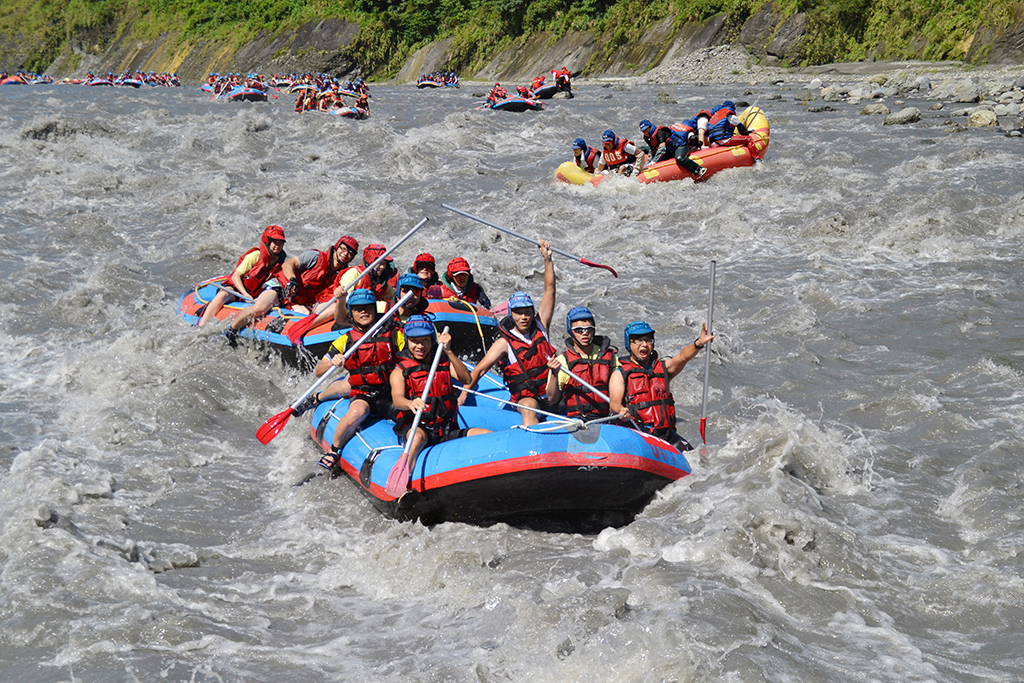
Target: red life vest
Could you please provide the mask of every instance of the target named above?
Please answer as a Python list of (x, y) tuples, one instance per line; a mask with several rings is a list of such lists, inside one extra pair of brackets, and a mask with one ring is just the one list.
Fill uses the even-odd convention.
[[(569, 370), (607, 395), (615, 350), (610, 347), (610, 340), (603, 336), (594, 336), (594, 342), (599, 348), (598, 358), (592, 360), (577, 353), (572, 338), (566, 338), (566, 347), (565, 356)], [(569, 417), (595, 418), (609, 416), (609, 405), (570, 376), (562, 390), (561, 406)]]
[(617, 370), (622, 374), (625, 384), (625, 390), (623, 403), (642, 426), (653, 433), (675, 429), (676, 419), (674, 400), (670, 390), (670, 380), (663, 362), (655, 352), (651, 363), (646, 367), (638, 365), (629, 355), (620, 357), (621, 367)]
[(613, 167), (621, 165), (625, 163), (633, 163), (635, 160), (635, 155), (629, 155), (624, 152), (624, 147), (628, 144), (633, 144), (625, 138), (618, 138), (618, 142), (617, 146), (610, 150), (606, 149), (602, 149), (602, 158), (606, 166)]
[(504, 317), (499, 324), (499, 331), (508, 343), (516, 359), (510, 363), (506, 357), (499, 362), (505, 383), (512, 396), (512, 401), (518, 401), (524, 397), (543, 399), (549, 370), (547, 366), (548, 358), (557, 353), (536, 323), (528, 344), (510, 331), (515, 328), (510, 317)]
[[(354, 354), (346, 360), (345, 367), (349, 374), (347, 379), (352, 388), (350, 398), (362, 396), (377, 396), (383, 391), (390, 395), (390, 374), (396, 363), (395, 353), (388, 328), (386, 324), (374, 337), (370, 337), (357, 348)], [(366, 334), (353, 328), (347, 334), (346, 347), (340, 351), (345, 352)]]
[(331, 301), (334, 297), (335, 290), (341, 285), (341, 281), (343, 277), (351, 268), (343, 267), (337, 271), (332, 281), (328, 285), (321, 288), (317, 296), (317, 303), (325, 303)]
[(291, 298), (289, 303), (307, 306), (316, 303), (321, 287), (333, 273), (329, 271), (331, 258), (329, 253), (318, 251), (318, 259), (314, 266), (301, 273), (295, 292)]
[(248, 272), (241, 276), (242, 283), (247, 292), (254, 298), (258, 296), (264, 284), (272, 277), (276, 276), (284, 284), (281, 272), (281, 265), (285, 256), (283, 251), (279, 259), (275, 259), (266, 248), (262, 240), (260, 246), (249, 250), (242, 255), (236, 264), (236, 269), (245, 258), (255, 251), (259, 251), (260, 255), (258, 260)]
[[(385, 271), (383, 280), (379, 282), (373, 282), (376, 278), (371, 275), (364, 275), (355, 287), (368, 289), (372, 291), (379, 302), (388, 299), (388, 288), (394, 289), (397, 284), (398, 275), (397, 270), (389, 261), (388, 266)], [(366, 263), (356, 266), (358, 273), (366, 273)]]
[(459, 299), (474, 304), (480, 304), (479, 297), (481, 290), (480, 286), (475, 282), (471, 282), (464, 292), (460, 295), (450, 288), (443, 277), (437, 285), (440, 291), (440, 296), (436, 298), (447, 299)]
[[(442, 355), (437, 367), (427, 398), (425, 399), (426, 407), (421, 416), (419, 427), (429, 434), (441, 439), (452, 429), (457, 427), (458, 407), (457, 396), (453, 386), (448, 356)], [(421, 362), (413, 359), (409, 351), (402, 351), (396, 358), (405, 380), (406, 397), (410, 399), (422, 397), (433, 359), (432, 354)], [(413, 421), (414, 411), (402, 411), (396, 420), (397, 426), (396, 431), (406, 431)]]
[(578, 160), (574, 156), (574, 161), (578, 167), (591, 173), (595, 172), (598, 154), (598, 151), (588, 146), (588, 147)]

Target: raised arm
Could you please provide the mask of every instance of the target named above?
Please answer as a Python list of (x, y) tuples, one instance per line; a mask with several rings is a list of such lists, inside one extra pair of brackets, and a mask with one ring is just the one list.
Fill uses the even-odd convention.
[(538, 317), (545, 329), (549, 329), (555, 306), (556, 294), (556, 280), (550, 243), (545, 240), (540, 240), (539, 248), (544, 259), (544, 293), (538, 311)]
[(706, 324), (702, 324), (702, 330), (700, 336), (692, 343), (686, 346), (675, 356), (664, 361), (665, 368), (670, 380), (679, 374), (688, 362), (698, 355), (699, 351), (714, 339), (714, 335), (709, 335), (707, 331)]

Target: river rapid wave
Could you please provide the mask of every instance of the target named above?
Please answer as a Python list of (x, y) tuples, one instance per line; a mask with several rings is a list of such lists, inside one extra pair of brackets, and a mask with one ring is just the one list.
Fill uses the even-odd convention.
[[(0, 235), (0, 431), (6, 444), (0, 457), (0, 679), (12, 681), (730, 681), (1011, 681), (1019, 679), (1024, 596), (1021, 561), (1024, 316), (1022, 141), (979, 129), (949, 135), (936, 117), (908, 127), (886, 126), (842, 102), (832, 112), (808, 113), (784, 83), (756, 86), (580, 85), (576, 97), (538, 114), (475, 111), (471, 87), (456, 92), (375, 87), (370, 120), (292, 113), (289, 97), (258, 105), (212, 102), (196, 89), (127, 92), (55, 86), (4, 89), (0, 97), (4, 229)], [(709, 261), (718, 262), (708, 433), (710, 461), (660, 493), (634, 524), (593, 536), (447, 524), (431, 528), (383, 519), (346, 481), (321, 478), (294, 488), (318, 457), (300, 417), (267, 447), (253, 438), (256, 427), (299, 395), (313, 381), (264, 350), (186, 326), (175, 313), (178, 296), (196, 281), (227, 273), (268, 223), (285, 227), (289, 253), (330, 245), (343, 233), (387, 245), (425, 215), (432, 219), (395, 257), (403, 268), (422, 250), (443, 262), (464, 255), (495, 301), (518, 289), (542, 293), (542, 261), (534, 247), (442, 210), (444, 201), (619, 270), (621, 278), (557, 257), (556, 333), (571, 305), (589, 305), (616, 344), (626, 323), (642, 317), (655, 327), (661, 353), (673, 353), (695, 338), (706, 315)], [(552, 174), (578, 135), (597, 147), (605, 127), (635, 140), (637, 121), (674, 122), (727, 97), (763, 106), (773, 129), (767, 158), (755, 168), (723, 171), (707, 182), (643, 186), (622, 178), (585, 188), (556, 184)], [(673, 382), (684, 436), (697, 441), (703, 355)]]

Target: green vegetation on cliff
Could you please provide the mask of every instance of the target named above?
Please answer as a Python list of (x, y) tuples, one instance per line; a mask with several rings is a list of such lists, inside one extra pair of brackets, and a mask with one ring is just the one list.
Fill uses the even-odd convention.
[[(556, 37), (571, 31), (592, 31), (604, 45), (588, 68), (597, 71), (618, 48), (636, 43), (650, 25), (673, 16), (677, 27), (724, 14), (727, 39), (736, 39), (743, 24), (770, 0), (446, 0), (69, 0), (0, 0), (0, 47), (6, 47), (5, 56), (18, 53), (20, 64), (0, 64), (42, 71), (59, 55), (74, 49), (97, 54), (128, 30), (134, 40), (169, 34), (181, 42), (216, 41), (234, 47), (324, 18), (342, 18), (360, 24), (359, 35), (345, 52), (366, 71), (379, 75), (395, 74), (413, 50), (436, 39), (451, 38), (449, 68), (466, 71), (482, 66), (493, 54), (543, 30)], [(886, 58), (964, 59), (978, 30), (1002, 30), (1024, 21), (1024, 0), (774, 0), (775, 24), (800, 11), (808, 18), (799, 54), (803, 64), (857, 59), (870, 55)]]

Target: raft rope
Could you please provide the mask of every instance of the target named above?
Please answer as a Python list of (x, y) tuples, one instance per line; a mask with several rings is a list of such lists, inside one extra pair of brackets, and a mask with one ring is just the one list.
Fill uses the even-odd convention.
[[(211, 300), (206, 300), (201, 297), (200, 293), (200, 289), (208, 285), (213, 284), (219, 281), (224, 283), (229, 278), (222, 276), (218, 276), (199, 283), (194, 287), (194, 295), (196, 300), (202, 304), (209, 304)], [(299, 314), (295, 315), (285, 315), (282, 311), (291, 309), (282, 309), (279, 305), (270, 310), (278, 312), (278, 317), (289, 320), (301, 319), (307, 316)], [(232, 303), (227, 303), (224, 307), (230, 307)], [(237, 291), (235, 296), (241, 296)]]
[(563, 422), (556, 428), (562, 428), (568, 426), (577, 426), (577, 428), (585, 428), (583, 420), (574, 419), (539, 409), (526, 406), (515, 402), (497, 398), (488, 394), (462, 387), (462, 390), (468, 393), (484, 397), (503, 404), (515, 406), (521, 409), (531, 411), (538, 414), (553, 418), (558, 421)]

